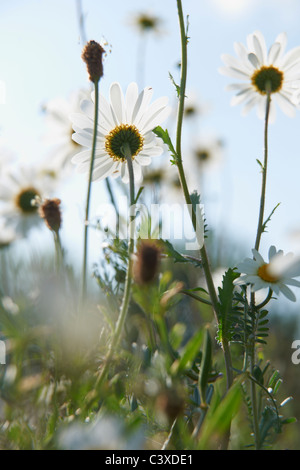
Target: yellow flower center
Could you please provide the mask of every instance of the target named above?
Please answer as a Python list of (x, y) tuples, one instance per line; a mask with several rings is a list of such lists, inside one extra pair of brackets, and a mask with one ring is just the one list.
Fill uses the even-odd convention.
[(16, 195), (15, 200), (16, 206), (25, 214), (30, 214), (32, 213), (37, 212), (37, 206), (33, 204), (32, 203), (36, 196), (40, 196), (37, 190), (36, 189), (32, 187), (27, 187), (29, 188), (24, 189), (19, 193)]
[(125, 143), (129, 146), (132, 158), (132, 159), (143, 149), (144, 139), (137, 128), (133, 125), (126, 124), (122, 124), (115, 127), (106, 137), (105, 144), (105, 148), (108, 154), (116, 161), (126, 161), (123, 149)]
[(264, 264), (260, 267), (259, 268), (257, 272), (257, 275), (263, 280), (270, 283), (274, 283), (278, 282), (279, 278), (270, 273), (270, 264), (266, 263), (267, 264)]
[(263, 66), (254, 72), (251, 78), (251, 83), (259, 93), (265, 95), (267, 92), (266, 88), (267, 82), (271, 93), (275, 93), (281, 90), (283, 83), (284, 75), (282, 71), (275, 67), (271, 66)]

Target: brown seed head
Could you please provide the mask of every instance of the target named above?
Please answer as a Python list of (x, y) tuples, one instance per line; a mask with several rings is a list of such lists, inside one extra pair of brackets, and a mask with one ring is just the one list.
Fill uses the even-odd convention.
[(81, 57), (84, 62), (86, 63), (89, 76), (89, 80), (93, 82), (93, 83), (97, 83), (103, 75), (103, 63), (102, 56), (105, 51), (100, 44), (95, 41), (91, 40), (84, 46)]
[(156, 398), (155, 407), (157, 411), (168, 419), (171, 424), (178, 416), (183, 415), (185, 404), (185, 400), (182, 391), (176, 388), (167, 389), (160, 392)]
[(143, 240), (138, 247), (136, 261), (134, 265), (134, 277), (137, 283), (142, 284), (147, 284), (153, 281), (158, 271), (161, 251), (157, 243), (151, 240)]
[(49, 229), (57, 233), (61, 226), (61, 213), (60, 208), (61, 200), (57, 198), (47, 199), (40, 205), (38, 210), (40, 217), (44, 219), (46, 224)]

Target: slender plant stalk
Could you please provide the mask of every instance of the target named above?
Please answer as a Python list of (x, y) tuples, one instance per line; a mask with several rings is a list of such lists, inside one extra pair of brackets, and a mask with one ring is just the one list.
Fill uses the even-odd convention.
[(107, 374), (111, 359), (119, 343), (123, 329), (128, 310), (130, 299), (132, 279), (132, 272), (133, 262), (132, 257), (134, 250), (135, 222), (135, 193), (134, 176), (131, 151), (128, 144), (123, 144), (123, 153), (126, 159), (128, 167), (129, 177), (130, 209), (129, 216), (129, 229), (128, 252), (128, 262), (123, 297), (119, 315), (115, 330), (102, 371), (97, 382), (97, 389), (101, 386)]
[(98, 115), (99, 91), (99, 83), (95, 81), (95, 87), (94, 118), (93, 141), (92, 146), (90, 166), (89, 175), (87, 195), (86, 204), (85, 214), (84, 235), (84, 244), (83, 263), (82, 286), (82, 300), (84, 300), (86, 295), (87, 285), (86, 277), (87, 275), (87, 266), (88, 244), (88, 223), (89, 217), (90, 199), (91, 193), (92, 177), (94, 164), (96, 145), (97, 137)]
[(81, 40), (82, 44), (86, 44), (87, 40), (86, 38), (85, 27), (84, 14), (82, 8), (82, 1), (80, 0), (76, 0), (77, 15), (78, 19), (79, 27), (81, 38)]
[(257, 231), (255, 243), (255, 248), (258, 252), (261, 238), (264, 228), (264, 214), (266, 191), (267, 172), (268, 158), (268, 128), (270, 108), (271, 99), (270, 92), (270, 88), (271, 87), (267, 86), (266, 107), (265, 117), (264, 134), (264, 162), (262, 170), (262, 183), (261, 190), (260, 207), (259, 214)]
[[(187, 76), (187, 40), (181, 0), (177, 0), (177, 4), (179, 21), (181, 38), (181, 74), (180, 89), (176, 135), (176, 162), (183, 191), (186, 203), (192, 208), (192, 203), (185, 176), (182, 160), (181, 148), (182, 128), (184, 109), (184, 104)], [(206, 248), (204, 243), (200, 251), (202, 265), (206, 280), (207, 286), (216, 320), (219, 324), (219, 306), (218, 299), (213, 281)], [(233, 383), (233, 377), (231, 355), (228, 342), (224, 342), (222, 346), (223, 348), (227, 380), (227, 391)], [(196, 233), (197, 227), (196, 218), (193, 209), (192, 212), (192, 221), (193, 227)]]
[(110, 199), (115, 211), (116, 215), (116, 223), (117, 233), (119, 236), (120, 222), (120, 216), (117, 203), (116, 202), (115, 197), (113, 192), (112, 187), (110, 183), (109, 178), (105, 178), (106, 186)]
[(58, 229), (57, 231), (53, 231), (53, 235), (55, 247), (56, 263), (56, 270), (58, 275), (62, 273), (61, 272), (63, 267), (63, 252), (60, 237)]
[[(262, 179), (260, 203), (257, 231), (255, 243), (255, 248), (258, 252), (262, 234), (264, 230), (264, 213), (266, 194), (267, 171), (268, 159), (268, 127), (270, 110), (271, 96), (270, 82), (266, 82), (266, 105), (264, 131), (264, 161), (262, 169)], [(260, 438), (257, 399), (256, 388), (255, 382), (251, 380), (250, 385), (250, 390), (253, 420), (253, 427), (256, 451), (260, 449)], [(255, 334), (257, 323), (257, 312), (264, 304), (257, 306), (255, 304), (255, 294), (251, 292), (252, 325), (253, 341), (252, 341), (249, 355), (250, 363), (250, 373), (253, 375), (255, 364)], [(272, 292), (270, 289), (267, 300), (271, 299)]]

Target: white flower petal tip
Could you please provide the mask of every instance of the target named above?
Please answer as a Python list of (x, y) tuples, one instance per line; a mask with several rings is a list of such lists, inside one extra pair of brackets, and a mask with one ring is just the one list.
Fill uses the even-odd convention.
[(268, 255), (269, 260), (267, 263), (257, 250), (252, 249), (253, 259), (247, 258), (241, 263), (237, 264), (237, 269), (241, 274), (239, 278), (235, 279), (234, 284), (237, 285), (245, 285), (250, 284), (253, 291), (255, 291), (268, 288), (277, 294), (281, 293), (288, 299), (294, 302), (296, 301), (296, 296), (288, 286), (300, 287), (300, 282), (293, 278), (300, 276), (300, 257), (294, 257), (293, 254), (289, 253), (285, 255), (282, 250), (276, 250), (275, 246), (271, 246)]
[[(244, 81), (240, 84), (234, 84), (226, 89), (237, 90), (238, 93), (236, 97), (232, 99), (231, 105), (242, 104), (244, 107), (241, 115), (247, 115), (251, 108), (257, 107), (258, 111), (258, 117), (263, 120), (267, 93), (267, 87), (270, 87), (270, 92), (279, 107), (288, 117), (295, 117), (295, 110), (299, 107), (300, 99), (300, 47), (297, 47), (285, 54), (286, 38), (286, 34), (282, 33), (278, 35), (275, 41), (268, 50), (263, 36), (260, 31), (256, 31), (247, 37), (247, 47), (239, 43), (234, 43), (234, 48), (238, 58), (235, 58), (227, 54), (223, 54), (221, 58), (225, 65), (219, 69), (219, 73)], [(272, 100), (272, 108), (270, 118), (270, 122), (274, 122), (275, 118), (275, 107)]]
[[(160, 155), (163, 150), (160, 139), (154, 134), (153, 130), (167, 119), (171, 112), (171, 108), (166, 97), (159, 98), (150, 104), (153, 92), (152, 87), (147, 87), (139, 93), (136, 82), (130, 83), (124, 96), (119, 82), (113, 82), (109, 91), (109, 103), (101, 94), (99, 100), (98, 123), (96, 141), (96, 153), (94, 162), (93, 181), (101, 180), (109, 176), (116, 178), (120, 176), (124, 182), (128, 183), (129, 179), (127, 164), (128, 155), (124, 155), (124, 147), (131, 154), (135, 179), (139, 183), (142, 179), (142, 167), (150, 164), (151, 158)], [(75, 142), (88, 149), (92, 149), (94, 128), (94, 104), (85, 100), (81, 107), (82, 114), (75, 113), (70, 116), (74, 131), (72, 138)], [(79, 166), (79, 172), (88, 172), (88, 164), (90, 157), (86, 150), (73, 157), (72, 163)], [(91, 100), (94, 101), (94, 93)]]

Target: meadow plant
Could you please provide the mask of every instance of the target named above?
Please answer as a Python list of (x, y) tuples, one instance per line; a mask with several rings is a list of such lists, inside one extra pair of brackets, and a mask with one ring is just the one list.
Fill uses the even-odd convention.
[[(58, 100), (44, 106), (44, 113), (55, 127), (59, 147), (52, 172), (29, 167), (18, 172), (4, 160), (0, 167), (0, 243), (1, 257), (0, 312), (0, 338), (5, 357), (0, 364), (0, 448), (5, 449), (27, 449), (172, 450), (267, 449), (280, 448), (287, 424), (295, 422), (282, 408), (292, 400), (281, 395), (280, 386), (284, 381), (277, 370), (265, 356), (268, 350), (270, 302), (282, 294), (292, 303), (297, 299), (291, 287), (300, 287), (300, 259), (270, 246), (267, 260), (260, 250), (261, 239), (277, 207), (266, 217), (269, 121), (275, 119), (275, 102), (288, 116), (293, 116), (299, 103), (300, 87), (300, 46), (286, 53), (286, 34), (280, 34), (268, 50), (262, 32), (256, 31), (247, 37), (247, 46), (235, 43), (236, 58), (224, 54), (221, 73), (240, 80), (227, 88), (237, 92), (231, 104), (244, 104), (243, 115), (256, 106), (258, 116), (264, 120), (264, 161), (258, 161), (262, 179), (256, 236), (253, 242), (252, 257), (223, 269), (222, 282), (216, 283), (212, 257), (216, 248), (199, 191), (189, 187), (185, 172), (202, 173), (214, 151), (221, 159), (222, 142), (208, 140), (201, 146), (196, 136), (193, 143), (194, 161), (185, 160), (182, 141), (183, 125), (192, 113), (186, 113), (186, 91), (188, 67), (189, 22), (183, 11), (181, 0), (176, 0), (181, 50), (179, 83), (171, 76), (170, 84), (177, 100), (175, 133), (164, 126), (172, 117), (168, 97), (152, 98), (155, 91), (149, 85), (141, 89), (133, 80), (124, 92), (117, 80), (110, 85), (108, 100), (100, 90), (105, 76), (105, 46), (93, 40), (84, 43), (82, 55), (92, 87), (73, 96), (70, 107)], [(82, 261), (79, 274), (68, 257), (68, 248), (62, 242), (61, 231), (64, 226), (64, 201), (56, 197), (57, 175), (66, 165), (87, 176), (86, 204), (83, 225)], [(47, 252), (39, 263), (35, 257), (18, 260), (13, 251), (18, 242), (25, 253), (29, 231), (43, 224), (53, 235), (55, 255)], [(91, 214), (90, 200), (93, 188), (104, 184), (111, 202), (112, 219)], [(135, 17), (141, 36), (157, 31), (160, 19), (145, 13)], [(162, 194), (172, 194), (170, 181), (177, 181), (176, 190), (178, 197), (168, 199), (169, 212), (159, 212)], [(192, 231), (193, 243), (176, 236), (178, 226)], [(101, 250), (88, 242), (91, 230), (101, 238)], [(162, 227), (173, 223), (174, 233), (165, 238)], [(158, 166), (162, 154), (168, 155), (168, 166)], [(127, 201), (126, 211), (120, 209), (120, 199)], [(80, 14), (80, 25), (85, 37), (84, 20)], [(176, 201), (176, 209), (172, 217), (170, 208)], [(95, 259), (93, 268), (89, 263), (91, 254)], [(72, 171), (68, 171), (64, 178), (72, 178)]]

